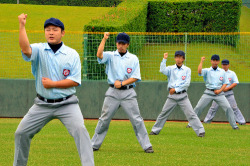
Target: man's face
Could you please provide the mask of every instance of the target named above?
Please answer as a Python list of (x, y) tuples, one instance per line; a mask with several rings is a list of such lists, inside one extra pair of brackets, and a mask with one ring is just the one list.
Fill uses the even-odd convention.
[(184, 61), (185, 60), (183, 56), (179, 55), (176, 55), (175, 57), (175, 61), (177, 65), (182, 65)]
[(215, 68), (217, 67), (220, 62), (220, 60), (211, 60), (212, 67)]
[(120, 43), (116, 43), (116, 44), (118, 51), (118, 52), (122, 53), (126, 53), (127, 47), (128, 49), (129, 44), (127, 42), (126, 44), (122, 42), (118, 42)]
[(230, 65), (228, 64), (222, 64), (222, 68), (226, 71), (228, 70)]
[(52, 25), (50, 25), (46, 27), (45, 30), (45, 37), (48, 43), (53, 44), (53, 45), (61, 43), (61, 38), (64, 36), (65, 32), (66, 31), (64, 31), (59, 27)]

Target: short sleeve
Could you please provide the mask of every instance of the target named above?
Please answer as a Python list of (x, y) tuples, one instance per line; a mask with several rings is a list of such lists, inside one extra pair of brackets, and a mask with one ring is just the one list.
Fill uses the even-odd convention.
[(229, 82), (228, 77), (227, 78), (226, 72), (224, 72), (223, 83), (223, 84), (227, 84), (228, 86)]
[(160, 72), (169, 77), (170, 77), (170, 72), (171, 74), (170, 70), (171, 72), (171, 67), (170, 66), (166, 67), (166, 63), (167, 59), (164, 59), (164, 57), (160, 65)]
[(201, 74), (197, 74), (200, 76), (201, 76), (205, 77), (207, 74), (208, 69), (205, 68), (204, 70), (203, 68)]
[(140, 70), (139, 60), (137, 59), (134, 65), (134, 69), (132, 73), (131, 78), (134, 78), (139, 80), (137, 81), (141, 81), (141, 77)]
[(108, 63), (108, 61), (112, 58), (110, 57), (114, 54), (113, 53), (109, 51), (107, 52), (103, 52), (103, 58), (102, 59), (98, 58), (97, 59), (99, 64), (104, 64)]
[(30, 46), (32, 50), (32, 53), (30, 58), (28, 58), (22, 51), (22, 56), (25, 61), (30, 62), (31, 61), (32, 62), (36, 61), (36, 60), (39, 55), (39, 48), (41, 47), (40, 44), (36, 43), (35, 44), (31, 44)]
[(239, 84), (239, 82), (237, 76), (235, 72), (233, 72), (233, 78), (232, 83), (236, 83)]
[(74, 53), (76, 54), (75, 57), (72, 67), (73, 66), (69, 76), (68, 75), (66, 79), (69, 79), (79, 84), (80, 87), (81, 83), (81, 66), (79, 54), (76, 52)]

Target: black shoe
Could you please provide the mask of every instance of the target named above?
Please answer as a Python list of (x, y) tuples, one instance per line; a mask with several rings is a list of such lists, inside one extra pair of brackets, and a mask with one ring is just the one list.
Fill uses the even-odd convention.
[(246, 125), (246, 123), (239, 123), (239, 125)]
[(239, 128), (237, 126), (236, 128), (232, 128), (235, 130), (239, 130)]
[(152, 131), (151, 131), (149, 135), (159, 135), (157, 134)]
[(198, 137), (205, 137), (205, 132), (201, 133), (199, 133)]
[(189, 125), (187, 125), (186, 128), (191, 128), (191, 126)]
[(144, 151), (146, 152), (144, 153), (153, 153), (154, 151), (152, 148), (152, 146), (150, 147)]
[(93, 151), (98, 151), (100, 149), (93, 148)]

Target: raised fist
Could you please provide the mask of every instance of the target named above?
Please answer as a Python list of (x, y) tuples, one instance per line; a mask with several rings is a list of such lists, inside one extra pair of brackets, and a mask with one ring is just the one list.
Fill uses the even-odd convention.
[(204, 56), (202, 57), (201, 58), (201, 62), (204, 62), (205, 58)]
[(104, 38), (107, 40), (109, 37), (110, 33), (109, 32), (105, 32), (104, 34)]
[(168, 55), (167, 51), (165, 54), (164, 52), (164, 59), (167, 59)]
[(21, 25), (25, 25), (26, 24), (27, 14), (22, 13), (22, 14), (18, 16), (19, 22)]

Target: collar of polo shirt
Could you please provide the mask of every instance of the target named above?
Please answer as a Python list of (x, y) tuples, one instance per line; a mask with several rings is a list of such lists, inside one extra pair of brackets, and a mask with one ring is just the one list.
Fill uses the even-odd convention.
[[(185, 70), (183, 68), (184, 66), (184, 64), (181, 64), (183, 65), (179, 68), (181, 69)], [(178, 68), (176, 63), (175, 65), (175, 69)]]
[[(116, 50), (114, 55), (117, 56), (119, 56), (120, 55), (118, 51), (119, 50)], [(123, 57), (128, 57), (129, 51), (127, 49), (127, 53), (122, 56)]]
[[(62, 41), (62, 46), (60, 47), (58, 51), (65, 55), (66, 55), (65, 46), (63, 42)], [(44, 49), (45, 50), (50, 50), (51, 49), (49, 45), (48, 44), (47, 42)]]
[(215, 71), (219, 71), (220, 69), (218, 66), (216, 70), (215, 70), (211, 67), (210, 66), (210, 70)]

